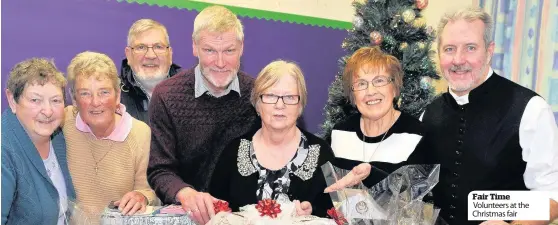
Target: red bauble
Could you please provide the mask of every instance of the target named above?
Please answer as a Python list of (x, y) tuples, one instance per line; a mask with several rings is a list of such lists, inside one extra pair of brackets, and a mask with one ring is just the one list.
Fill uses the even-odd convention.
[(279, 213), (281, 213), (280, 203), (279, 205), (275, 200), (269, 199), (263, 199), (265, 200), (260, 200), (256, 206), (256, 208), (262, 217), (264, 216), (268, 216), (272, 218), (276, 218)]
[(344, 216), (338, 211), (333, 207), (331, 209), (327, 210), (327, 214), (335, 221), (337, 225), (343, 225), (348, 222)]
[(428, 4), (428, 0), (416, 0), (416, 6), (417, 8), (422, 10), (422, 9), (426, 8)]
[(376, 45), (380, 45), (382, 43), (383, 39), (383, 38), (380, 32), (376, 31), (374, 31), (370, 33), (370, 41), (371, 45), (375, 46)]
[(232, 211), (230, 207), (229, 206), (228, 202), (224, 201), (218, 201), (214, 203), (213, 202), (215, 213), (216, 214), (220, 212), (230, 212)]

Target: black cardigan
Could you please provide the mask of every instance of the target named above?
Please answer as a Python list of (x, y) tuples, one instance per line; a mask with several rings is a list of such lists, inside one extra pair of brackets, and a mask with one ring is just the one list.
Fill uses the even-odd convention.
[[(209, 193), (216, 198), (227, 201), (233, 211), (238, 211), (240, 207), (251, 204), (257, 204), (257, 198), (256, 194), (259, 175), (258, 170), (244, 177), (239, 170), (237, 162), (239, 158), (239, 150), (241, 142), (251, 144), (252, 138), (257, 130), (253, 130), (239, 138), (233, 140), (223, 151), (214, 170), (209, 187)], [(317, 166), (311, 178), (305, 180), (293, 174), (290, 175), (291, 183), (288, 191), (288, 195), (291, 201), (295, 200), (306, 201), (310, 202), (312, 206), (312, 214), (321, 217), (325, 217), (327, 209), (333, 208), (332, 201), (329, 194), (323, 192), (327, 185), (323, 173), (320, 167), (334, 157), (330, 146), (323, 140), (299, 128), (307, 138), (309, 146), (315, 145), (319, 146), (319, 154)], [(308, 163), (309, 155), (304, 163)]]

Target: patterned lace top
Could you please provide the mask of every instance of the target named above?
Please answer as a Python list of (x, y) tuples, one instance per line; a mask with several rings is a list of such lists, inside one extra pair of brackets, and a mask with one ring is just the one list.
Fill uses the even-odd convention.
[(306, 170), (304, 163), (307, 159), (309, 155), (310, 149), (308, 145), (308, 141), (305, 135), (301, 133), (301, 140), (297, 151), (291, 160), (282, 168), (278, 170), (271, 170), (264, 167), (257, 160), (253, 145), (253, 143), (250, 144), (250, 160), (253, 167), (259, 173), (258, 184), (256, 194), (258, 200), (267, 199), (273, 199), (279, 201), (288, 201), (289, 199), (287, 194), (290, 186), (290, 174), (296, 175), (303, 171), (297, 171), (300, 170)]

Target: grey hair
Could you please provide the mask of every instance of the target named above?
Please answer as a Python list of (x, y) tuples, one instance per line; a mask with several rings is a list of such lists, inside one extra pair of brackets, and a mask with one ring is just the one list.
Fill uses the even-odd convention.
[(463, 9), (454, 10), (443, 15), (438, 25), (437, 34), (437, 44), (438, 52), (440, 47), (441, 41), (441, 35), (444, 29), (448, 22), (453, 21), (461, 20), (462, 19), (471, 22), (477, 20), (481, 20), (485, 26), (484, 30), (483, 39), (485, 43), (485, 48), (488, 48), (489, 44), (494, 40), (492, 36), (494, 26), (492, 17), (480, 7), (475, 7), (471, 6)]
[(198, 14), (194, 20), (194, 27), (192, 35), (192, 39), (197, 42), (199, 37), (199, 33), (203, 30), (207, 30), (211, 32), (215, 32), (222, 33), (232, 30), (236, 32), (237, 40), (243, 42), (244, 38), (243, 26), (241, 22), (234, 13), (225, 7), (218, 5), (213, 5), (215, 6), (210, 6), (204, 9)]
[(31, 58), (18, 63), (11, 69), (7, 82), (7, 88), (13, 95), (15, 102), (18, 102), (20, 97), (23, 93), (26, 86), (31, 85), (44, 85), (49, 82), (60, 88), (61, 88), (63, 94), (67, 83), (67, 81), (62, 72), (57, 69), (52, 59), (40, 58)]
[(149, 30), (156, 29), (160, 30), (164, 34), (167, 46), (168, 45), (170, 45), (170, 41), (168, 33), (166, 27), (162, 24), (152, 19), (140, 19), (133, 23), (129, 30), (127, 38), (127, 46), (131, 46), (133, 41), (140, 35), (144, 32), (148, 31)]

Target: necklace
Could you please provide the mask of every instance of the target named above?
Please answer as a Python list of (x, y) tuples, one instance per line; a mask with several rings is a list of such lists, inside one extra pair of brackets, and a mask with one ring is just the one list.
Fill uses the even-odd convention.
[(373, 158), (375, 154), (383, 142), (384, 139), (391, 128), (395, 123), (394, 116), (395, 111), (394, 111), (390, 114), (392, 115), (391, 118), (392, 122), (391, 125), (386, 131), (383, 135), (382, 138), (374, 150), (374, 151), (370, 157), (366, 161), (365, 152), (366, 154), (365, 148), (366, 150), (366, 138), (365, 133), (363, 128), (363, 133), (362, 138), (363, 146), (363, 162), (370, 162)]
[(49, 163), (50, 164), (47, 168), (46, 166), (47, 175), (50, 177), (52, 177), (52, 174), (57, 167), (57, 164), (54, 160)]
[(112, 148), (114, 144), (115, 143), (111, 141), (111, 143), (109, 149), (103, 156), (99, 161), (96, 160), (92, 150), (91, 151), (91, 147), (89, 150), (91, 154), (95, 164), (95, 175), (97, 175), (98, 171), (98, 167), (99, 163), (101, 163), (104, 158), (112, 151)]
[[(365, 141), (366, 135), (365, 137), (364, 129), (362, 129), (363, 131), (363, 140), (362, 138), (363, 146), (363, 162), (370, 162), (373, 158), (375, 154), (383, 142), (384, 139), (391, 128), (395, 123), (394, 116), (394, 112), (392, 112), (392, 116), (391, 119), (393, 120), (392, 123), (390, 127), (388, 127), (388, 128), (382, 137), (382, 138), (374, 150), (374, 151), (367, 161), (365, 155), (365, 153), (366, 142)], [(368, 212), (369, 208), (367, 202), (365, 201), (366, 199), (360, 200), (362, 201), (357, 202), (355, 206), (356, 212), (362, 215), (363, 215)], [(366, 193), (364, 196), (368, 196)]]
[(59, 164), (57, 164), (55, 159), (49, 159), (47, 162), (47, 164), (45, 164), (45, 168), (47, 172), (47, 175), (50, 177), (52, 177), (53, 172), (57, 169), (58, 165)]
[(363, 162), (370, 162), (370, 160), (372, 160), (375, 154), (382, 143), (389, 130), (389, 127), (388, 129), (384, 134), (382, 138), (374, 150), (374, 151), (370, 157), (369, 156), (368, 161), (366, 160), (365, 153), (366, 152), (365, 150), (366, 144), (365, 139), (366, 137), (363, 131)]
[(47, 172), (48, 177), (52, 177), (52, 173), (56, 170), (58, 166), (56, 158), (53, 150), (52, 143), (48, 144), (50, 145), (49, 154), (46, 160), (43, 160), (45, 165), (45, 168)]

